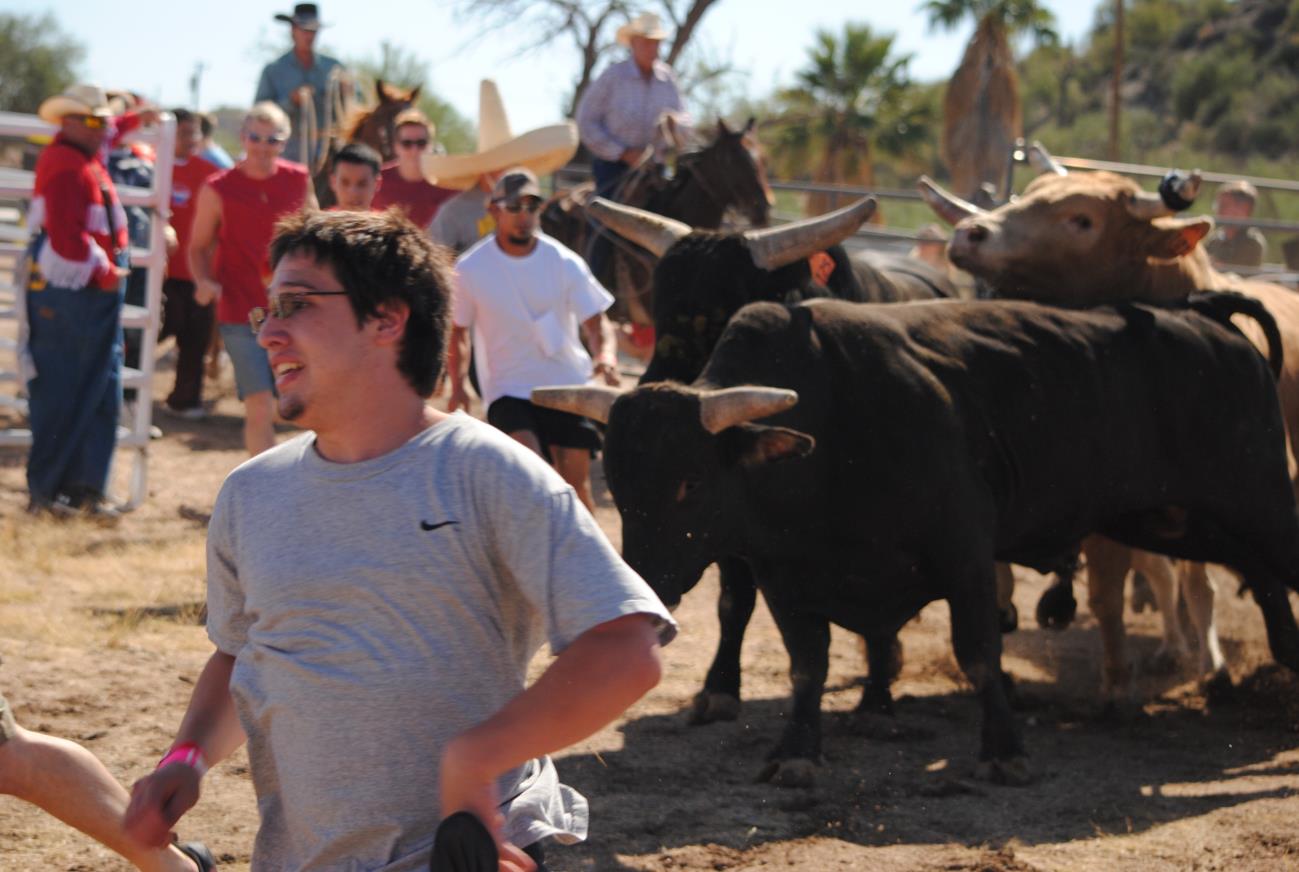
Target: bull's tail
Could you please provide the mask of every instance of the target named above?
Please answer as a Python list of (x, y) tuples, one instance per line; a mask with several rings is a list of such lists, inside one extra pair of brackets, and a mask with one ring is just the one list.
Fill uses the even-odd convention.
[(1190, 308), (1224, 325), (1236, 329), (1229, 319), (1235, 314), (1242, 314), (1252, 318), (1259, 324), (1267, 340), (1268, 350), (1267, 360), (1275, 377), (1280, 376), (1284, 361), (1284, 352), (1278, 327), (1272, 315), (1260, 301), (1240, 293), (1228, 291), (1208, 291), (1192, 293), (1186, 302)]

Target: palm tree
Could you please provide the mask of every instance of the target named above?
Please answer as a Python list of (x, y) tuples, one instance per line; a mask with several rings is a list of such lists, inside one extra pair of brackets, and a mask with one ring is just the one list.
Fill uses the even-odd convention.
[(951, 31), (968, 17), (976, 20), (977, 26), (945, 93), (942, 156), (950, 171), (953, 189), (962, 196), (972, 197), (983, 182), (998, 183), (1014, 140), (1021, 135), (1022, 123), (1018, 84), (1009, 38), (1017, 33), (1029, 33), (1038, 44), (1055, 42), (1054, 17), (1038, 0), (926, 0), (921, 7), (929, 16), (930, 26)]
[[(911, 55), (893, 56), (893, 35), (876, 35), (869, 26), (846, 23), (841, 37), (827, 30), (818, 31), (809, 52), (807, 65), (796, 73), (797, 85), (776, 93), (778, 116), (769, 124), (772, 158), (779, 173), (790, 178), (810, 178), (819, 182), (870, 185), (874, 182), (873, 156), (876, 149), (897, 154), (928, 137), (928, 107), (916, 99), (907, 71)], [(831, 195), (815, 194), (808, 197), (807, 212), (816, 215), (831, 208)]]

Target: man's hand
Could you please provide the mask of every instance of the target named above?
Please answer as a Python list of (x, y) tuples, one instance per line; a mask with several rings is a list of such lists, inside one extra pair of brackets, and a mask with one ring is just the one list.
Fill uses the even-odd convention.
[(172, 763), (137, 781), (132, 787), (131, 800), (124, 817), (123, 825), (127, 835), (142, 845), (157, 848), (165, 847), (171, 840), (171, 830), (180, 817), (197, 803), (200, 792), (200, 777), (196, 769), (182, 763)]
[(470, 409), (472, 400), (463, 383), (455, 379), (449, 379), (450, 383), (450, 394), (447, 408), (449, 412), (454, 412), (461, 408), (467, 411)]
[(496, 843), (499, 859), (499, 872), (534, 872), (536, 865), (520, 848), (504, 840), (502, 817), (493, 776), (477, 773), (468, 755), (462, 754), (457, 740), (451, 740), (444, 749), (440, 767), (440, 812), (444, 818), (461, 811), (469, 812), (482, 821)]
[(200, 279), (195, 282), (195, 287), (194, 298), (197, 305), (201, 306), (205, 306), (211, 303), (221, 295), (222, 291), (221, 285), (216, 281), (209, 279)]
[(599, 361), (594, 364), (593, 376), (602, 378), (605, 384), (612, 387), (619, 387), (621, 384), (621, 379), (616, 364), (606, 361)]
[(291, 101), (296, 106), (300, 106), (305, 102), (311, 99), (313, 94), (313, 90), (312, 86), (304, 84), (291, 93)]
[(640, 148), (630, 148), (624, 151), (620, 158), (621, 161), (629, 166), (634, 167), (639, 164), (645, 155), (647, 149), (644, 147)]

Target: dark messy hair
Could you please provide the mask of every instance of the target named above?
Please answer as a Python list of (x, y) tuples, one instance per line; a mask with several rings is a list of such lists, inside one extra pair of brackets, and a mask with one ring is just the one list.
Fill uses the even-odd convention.
[(179, 124), (194, 120), (195, 116), (191, 111), (185, 108), (178, 107), (171, 110), (177, 124)]
[(451, 252), (434, 243), (396, 208), (385, 212), (329, 212), (305, 210), (286, 216), (277, 223), (269, 251), (273, 268), (288, 254), (305, 254), (322, 266), (330, 266), (347, 294), (359, 326), (379, 314), (380, 305), (399, 301), (410, 310), (398, 354), (397, 368), (419, 396), (430, 397), (444, 364), (452, 284)]
[(361, 166), (368, 166), (377, 177), (381, 171), (381, 160), (379, 154), (369, 146), (362, 143), (348, 143), (341, 148), (334, 157), (330, 168), (332, 173), (341, 162)]

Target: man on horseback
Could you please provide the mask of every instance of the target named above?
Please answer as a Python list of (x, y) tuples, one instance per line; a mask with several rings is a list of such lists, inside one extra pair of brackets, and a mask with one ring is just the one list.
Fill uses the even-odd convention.
[(593, 155), (593, 170), (598, 195), (610, 198), (626, 172), (641, 162), (654, 136), (661, 115), (667, 112), (675, 114), (679, 125), (688, 124), (688, 118), (675, 74), (667, 64), (658, 60), (659, 47), (666, 34), (658, 15), (645, 12), (618, 29), (617, 42), (630, 48), (630, 58), (607, 68), (585, 91), (578, 106), (577, 119), (582, 142)]
[[(338, 92), (353, 87), (341, 62), (334, 58), (314, 52), (314, 43), (321, 25), (317, 5), (312, 3), (295, 4), (293, 15), (275, 14), (275, 20), (290, 23), (293, 48), (263, 69), (253, 102), (273, 101), (291, 118), (292, 130), (283, 152), (286, 159), (310, 165), (318, 158), (326, 137), (328, 107), (331, 88)], [(313, 127), (319, 135), (310, 135)]]

